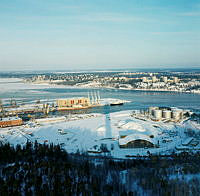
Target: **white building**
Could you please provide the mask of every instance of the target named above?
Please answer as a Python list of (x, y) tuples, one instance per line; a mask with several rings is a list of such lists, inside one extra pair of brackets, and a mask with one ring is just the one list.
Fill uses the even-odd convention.
[(152, 82), (156, 82), (157, 80), (156, 76), (152, 76)]
[(168, 78), (165, 76), (161, 79), (163, 79), (163, 82), (167, 83), (168, 82)]

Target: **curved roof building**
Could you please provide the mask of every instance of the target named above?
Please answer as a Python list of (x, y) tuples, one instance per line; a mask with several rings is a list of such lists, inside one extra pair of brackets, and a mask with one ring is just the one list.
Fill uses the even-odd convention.
[(145, 122), (141, 123), (140, 123), (132, 121), (130, 122), (128, 122), (120, 126), (125, 130), (120, 131), (119, 134), (119, 146), (122, 148), (134, 148), (155, 147), (155, 146), (158, 142), (158, 139), (156, 139), (158, 134), (159, 130)]
[(151, 148), (155, 147), (156, 143), (157, 145), (157, 141), (153, 136), (153, 135), (151, 136), (149, 136), (142, 134), (135, 133), (137, 134), (132, 134), (125, 137), (124, 138), (120, 138), (119, 141), (119, 146), (122, 148), (144, 148), (146, 147)]

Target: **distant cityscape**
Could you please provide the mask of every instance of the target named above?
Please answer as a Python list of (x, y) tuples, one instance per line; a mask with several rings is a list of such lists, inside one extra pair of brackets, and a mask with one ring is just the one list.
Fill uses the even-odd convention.
[(103, 72), (97, 72), (95, 73), (63, 73), (65, 74), (60, 73), (50, 74), (36, 75), (24, 78), (24, 81), (28, 83), (41, 84), (62, 85), (82, 87), (99, 88), (114, 88), (118, 89), (139, 90), (144, 90), (165, 91), (172, 91), (192, 93), (200, 93), (200, 72), (195, 73), (191, 73), (179, 72), (176, 73), (172, 72), (161, 73), (157, 72), (118, 72), (120, 73), (112, 72), (107, 73)]

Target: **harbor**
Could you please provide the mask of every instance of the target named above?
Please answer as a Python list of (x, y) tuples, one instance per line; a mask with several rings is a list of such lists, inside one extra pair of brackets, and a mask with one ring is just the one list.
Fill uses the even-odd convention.
[[(88, 89), (56, 87), (48, 86), (37, 86), (33, 85), (25, 86), (21, 83), (17, 83), (20, 87), (20, 93), (14, 93), (13, 86), (16, 83), (11, 83), (6, 92), (0, 96), (2, 98), (0, 104), (0, 126), (0, 140), (2, 144), (8, 142), (15, 146), (18, 144), (25, 145), (27, 141), (49, 144), (53, 143), (58, 144), (64, 149), (73, 153), (77, 151), (86, 152), (92, 155), (107, 153), (116, 158), (126, 158), (133, 157), (138, 155), (145, 156), (149, 153), (166, 155), (174, 151), (180, 152), (184, 149), (195, 151), (199, 149), (200, 141), (198, 135), (195, 135), (195, 131), (199, 129), (199, 125), (195, 123), (192, 119), (194, 112), (198, 113), (200, 105), (195, 106), (196, 112), (193, 107), (197, 102), (199, 105), (199, 95), (183, 94), (179, 99), (179, 94), (147, 92), (143, 93), (124, 90), (108, 89)], [(187, 106), (183, 107), (184, 103), (190, 98), (191, 102)], [(187, 144), (187, 138), (192, 138)]]
[(100, 96), (99, 92), (90, 92), (92, 93), (88, 93), (88, 97), (81, 97), (63, 98), (54, 100), (50, 102), (48, 101), (43, 101), (42, 104), (40, 100), (36, 100), (34, 102), (36, 103), (24, 104), (17, 104), (17, 102), (13, 97), (10, 101), (10, 104), (5, 104), (5, 106), (1, 100), (0, 109), (0, 118), (1, 118), (0, 122), (2, 122), (2, 127), (15, 126), (15, 123), (11, 122), (13, 121), (11, 117), (14, 117), (22, 119), (22, 121), (28, 121), (31, 119), (37, 119), (49, 117), (54, 116), (60, 116), (69, 114), (75, 112), (75, 114), (77, 110), (81, 111), (83, 113), (87, 113), (87, 109), (98, 107), (109, 106), (122, 105), (128, 101), (117, 99), (110, 99), (112, 98), (105, 99), (101, 99)]

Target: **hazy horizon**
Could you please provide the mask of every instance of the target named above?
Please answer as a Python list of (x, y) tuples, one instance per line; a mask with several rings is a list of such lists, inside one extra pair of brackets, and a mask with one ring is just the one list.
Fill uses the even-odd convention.
[(166, 67), (162, 68), (160, 67), (158, 68), (154, 67), (152, 67), (147, 68), (117, 68), (119, 69), (114, 68), (94, 69), (96, 68), (91, 69), (87, 68), (89, 69), (50, 69), (26, 70), (0, 70), (0, 74), (7, 73), (17, 74), (24, 73), (37, 73), (35, 74), (44, 73), (83, 73), (102, 72), (197, 72), (195, 71), (200, 72), (200, 67), (191, 67), (187, 68), (181, 67), (171, 67), (173, 68)]

